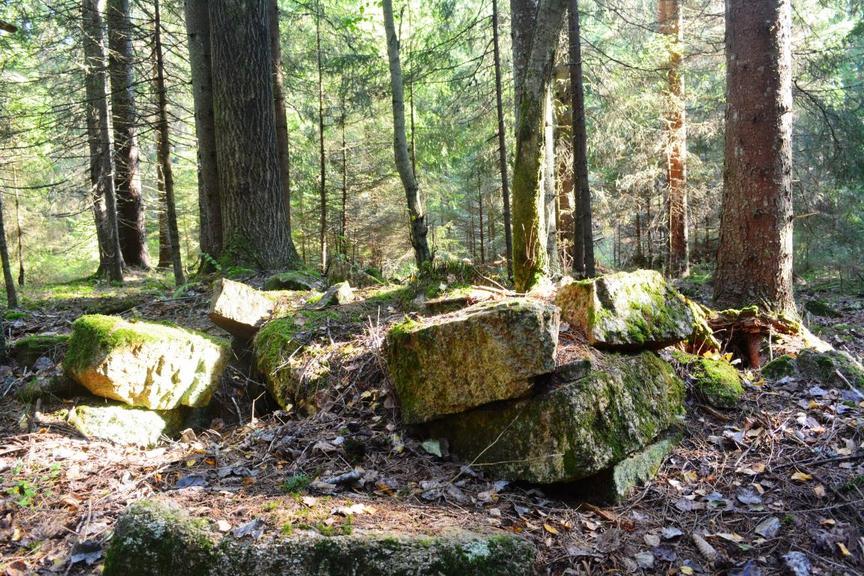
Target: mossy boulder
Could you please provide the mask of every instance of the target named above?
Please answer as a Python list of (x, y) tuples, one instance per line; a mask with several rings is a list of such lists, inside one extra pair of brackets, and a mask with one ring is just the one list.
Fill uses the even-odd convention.
[(831, 318), (836, 318), (841, 317), (841, 314), (825, 301), (819, 300), (809, 300), (804, 305), (805, 310), (815, 316)]
[(699, 356), (677, 351), (673, 355), (675, 359), (682, 367), (688, 378), (692, 383), (693, 391), (698, 399), (718, 408), (733, 408), (738, 404), (744, 392), (741, 376), (738, 370), (725, 359)]
[(41, 356), (51, 356), (56, 353), (64, 347), (68, 340), (69, 336), (65, 334), (33, 334), (21, 338), (12, 342), (9, 346), (12, 355), (21, 366), (32, 367)]
[(624, 350), (658, 349), (688, 339), (694, 331), (694, 317), (684, 297), (668, 284), (659, 272), (647, 270), (640, 270), (635, 272), (623, 272), (565, 284), (559, 288), (556, 301), (561, 310), (562, 319), (585, 334), (592, 345), (602, 348)]
[(798, 377), (817, 382), (821, 385), (844, 389), (851, 385), (864, 391), (864, 366), (847, 352), (835, 350), (820, 351), (812, 349), (804, 349), (797, 356), (787, 355), (781, 356), (763, 367), (762, 374), (767, 378), (774, 380), (786, 377)]
[(287, 271), (270, 276), (265, 281), (263, 287), (265, 291), (275, 291), (279, 290), (298, 291), (311, 291), (321, 288), (321, 283), (319, 279), (299, 271)]
[(191, 518), (177, 509), (155, 502), (139, 502), (131, 506), (120, 518), (106, 555), (104, 575), (109, 576), (173, 576), (180, 574), (191, 576), (257, 576), (264, 574), (275, 576), (487, 576), (529, 576), (532, 572), (536, 551), (530, 543), (514, 535), (504, 533), (480, 534), (459, 530), (440, 535), (410, 536), (379, 532), (355, 532), (351, 535), (328, 537), (300, 531), (287, 537), (265, 537), (256, 541), (228, 535), (221, 539), (206, 528), (206, 523)]
[(144, 447), (150, 447), (158, 443), (162, 436), (175, 437), (183, 427), (184, 411), (180, 409), (157, 411), (132, 407), (123, 404), (107, 403), (93, 403), (77, 405), (65, 414), (65, 420), (87, 437), (105, 440), (124, 445), (132, 445)]
[(330, 343), (318, 339), (318, 328), (324, 325), (329, 317), (327, 311), (314, 311), (308, 310), (293, 316), (270, 321), (258, 332), (253, 342), (254, 365), (259, 374), (263, 377), (269, 392), (281, 407), (287, 410), (295, 406), (303, 408), (308, 412), (314, 412), (316, 408), (315, 394), (327, 387), (331, 371), (329, 349)]
[(487, 403), (525, 396), (533, 386), (533, 377), (554, 371), (560, 317), (557, 308), (535, 300), (514, 298), (495, 302), (478, 304), (457, 312), (418, 321), (409, 320), (394, 326), (388, 334), (384, 348), (388, 370), (401, 406), (402, 420), (408, 424), (426, 422), (449, 414), (458, 413)]
[(355, 297), (353, 289), (347, 281), (343, 281), (336, 284), (331, 285), (319, 300), (314, 304), (313, 308), (319, 310), (328, 307), (341, 305), (350, 303), (354, 301)]
[(208, 404), (229, 358), (230, 348), (228, 342), (189, 330), (155, 323), (130, 321), (117, 317), (97, 315), (81, 316), (72, 325), (72, 331), (63, 365), (67, 375), (96, 395), (139, 407), (155, 410), (170, 410), (181, 406), (202, 407)]
[(429, 424), (427, 431), (431, 437), (448, 438), (450, 450), (466, 462), (471, 462), (498, 477), (546, 484), (579, 480), (609, 469), (650, 444), (663, 432), (678, 422), (683, 415), (684, 386), (670, 365), (653, 352), (644, 352), (637, 355), (599, 354), (567, 368), (567, 381), (532, 397), (483, 407)]

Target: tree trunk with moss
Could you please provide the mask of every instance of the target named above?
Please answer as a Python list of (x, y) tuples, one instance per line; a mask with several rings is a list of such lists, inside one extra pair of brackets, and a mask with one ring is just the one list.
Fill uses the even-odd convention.
[(791, 171), (792, 95), (791, 86), (791, 0), (726, 0), (727, 93), (724, 192), (717, 269), (715, 277), (715, 299), (720, 305), (738, 308), (753, 304), (773, 310), (795, 313), (792, 272), (792, 239), (793, 225)]
[(681, 277), (689, 275), (688, 202), (686, 184), (686, 129), (682, 65), (683, 19), (680, 0), (660, 0), (658, 6), (658, 19), (660, 32), (664, 35), (668, 51), (666, 107), (664, 116), (666, 168), (668, 195), (669, 255), (668, 264), (668, 274), (673, 277)]
[(513, 258), (514, 280), (517, 291), (528, 291), (548, 273), (548, 260), (544, 222), (544, 200), (542, 182), (542, 158), (546, 94), (550, 85), (555, 51), (567, 2), (563, 0), (511, 0), (515, 96), (516, 106), (516, 155), (513, 178)]
[(109, 55), (109, 72), (111, 84), (111, 108), (113, 121), (115, 174), (119, 244), (126, 265), (146, 269), (151, 265), (147, 246), (143, 199), (139, 166), (139, 153), (135, 96), (134, 55), (132, 41), (133, 30), (130, 13), (130, 0), (109, 0), (107, 4), (107, 20)]
[(394, 123), (394, 152), (396, 166), (406, 194), (410, 223), (410, 236), (415, 255), (415, 261), (418, 267), (432, 260), (432, 255), (429, 249), (427, 239), (427, 228), (424, 204), (412, 165), (407, 142), (406, 131), (403, 78), (399, 52), (400, 48), (394, 22), (392, 0), (383, 0), (384, 21), (386, 34), (392, 94), (392, 104)]
[(290, 202), (291, 198), (290, 179), (290, 161), (289, 138), (286, 112), (283, 89), (283, 70), (281, 52), (280, 14), (277, 0), (268, 0), (270, 23), (270, 41), (272, 61), (273, 86), (277, 141), (281, 181), (285, 198), (286, 218), (290, 237), (291, 233), (291, 211)]
[(124, 264), (119, 244), (114, 180), (108, 117), (108, 108), (106, 92), (106, 73), (107, 67), (103, 29), (103, 22), (98, 0), (82, 0), (82, 26), (86, 103), (86, 119), (90, 166), (91, 198), (96, 226), (100, 262), (97, 274), (105, 276), (112, 281), (122, 282)]
[(269, 13), (267, 0), (210, 0), (209, 5), (211, 32), (213, 95), (223, 231), (223, 256), (233, 263), (266, 270), (297, 266), (299, 260), (289, 230), (279, 162), (274, 105)]

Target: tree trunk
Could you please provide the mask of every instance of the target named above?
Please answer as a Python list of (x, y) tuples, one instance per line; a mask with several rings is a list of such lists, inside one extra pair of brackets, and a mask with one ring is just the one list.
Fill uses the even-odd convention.
[[(199, 240), (201, 252), (214, 260), (221, 257), (223, 246), (223, 236), (221, 206), (221, 196), (217, 156), (216, 136), (213, 103), (212, 68), (209, 13), (207, 0), (185, 0), (185, 14), (193, 95), (195, 112), (195, 125), (198, 148), (198, 196), (200, 227)], [(211, 267), (206, 258), (202, 257), (201, 266), (204, 271)]]
[(347, 256), (348, 223), (347, 212), (348, 182), (347, 157), (347, 148), (345, 130), (345, 125), (346, 121), (345, 114), (345, 104), (343, 97), (342, 108), (342, 115), (340, 120), (342, 143), (341, 141), (342, 181), (341, 216), (340, 233), (340, 255)]
[(666, 136), (666, 171), (668, 191), (668, 205), (669, 247), (668, 274), (673, 277), (681, 277), (689, 275), (688, 202), (686, 184), (686, 129), (681, 49), (683, 40), (683, 18), (681, 10), (681, 0), (658, 0), (658, 21), (661, 34), (665, 36), (669, 54), (667, 77), (666, 111), (664, 120)]
[(282, 186), (284, 190), (286, 215), (289, 237), (291, 234), (291, 211), (290, 202), (291, 198), (290, 179), (290, 144), (283, 90), (284, 74), (281, 55), (281, 45), (280, 22), (278, 0), (268, 0), (270, 24), (270, 40), (272, 64), (274, 103), (277, 141), (280, 171)]
[(4, 223), (3, 204), (3, 195), (0, 191), (0, 261), (2, 265), (8, 308), (13, 309), (18, 308), (18, 302), (16, 289), (11, 269), (11, 265), (6, 236)]
[(727, 103), (723, 207), (715, 284), (715, 299), (720, 305), (738, 307), (755, 304), (765, 308), (794, 314), (792, 270), (792, 235), (791, 138), (792, 116), (791, 65), (791, 0), (726, 0)]
[(132, 41), (133, 30), (130, 18), (130, 0), (107, 0), (107, 15), (109, 58), (108, 62), (111, 88), (111, 107), (113, 123), (115, 175), (119, 243), (125, 264), (129, 266), (146, 269), (150, 267), (146, 238), (143, 198), (139, 168), (139, 150), (137, 138), (137, 119), (135, 97), (134, 57)]
[(167, 238), (171, 248), (171, 259), (176, 287), (185, 284), (185, 278), (182, 264), (180, 240), (177, 219), (172, 165), (171, 160), (171, 147), (167, 107), (167, 96), (166, 91), (161, 33), (160, 0), (154, 0), (154, 51), (156, 62), (156, 87), (158, 118), (158, 124), (156, 132), (156, 144), (158, 160), (158, 177), (162, 180), (164, 187)]
[(478, 198), (479, 220), (479, 232), (480, 254), (481, 265), (486, 263), (486, 247), (485, 240), (483, 202), (482, 185), (479, 172), (478, 173)]
[(514, 80), (517, 124), (516, 135), (516, 155), (513, 178), (513, 263), (515, 287), (520, 291), (528, 291), (548, 272), (543, 206), (542, 157), (546, 94), (550, 84), (555, 51), (567, 0), (511, 0), (513, 40)]
[[(161, 165), (159, 160), (161, 143), (159, 141), (159, 135), (158, 131), (154, 134), (157, 141), (157, 190), (159, 211), (158, 215), (159, 229), (159, 257), (157, 267), (159, 269), (166, 269), (172, 267), (172, 254), (170, 236), (168, 228), (167, 207), (167, 201), (165, 193), (165, 188)], [(158, 116), (156, 122), (158, 125)]]
[(82, 24), (85, 77), (87, 132), (90, 162), (91, 195), (97, 232), (100, 260), (98, 275), (103, 275), (112, 281), (123, 282), (123, 260), (119, 245), (116, 206), (106, 92), (106, 61), (102, 19), (98, 0), (82, 0)]
[(15, 195), (16, 230), (17, 244), (17, 253), (19, 266), (18, 285), (23, 288), (25, 284), (24, 248), (23, 250), (23, 231), (20, 212), (19, 194), (17, 188), (17, 174), (14, 182), (16, 186)]
[(404, 92), (399, 50), (399, 41), (396, 35), (393, 13), (392, 0), (383, 0), (384, 21), (386, 33), (392, 95), (394, 126), (394, 149), (395, 163), (406, 194), (411, 229), (410, 236), (415, 255), (415, 262), (419, 268), (432, 259), (427, 240), (427, 228), (423, 201), (411, 162), (405, 129)]
[(543, 178), (542, 183), (544, 198), (544, 221), (546, 233), (546, 249), (549, 273), (554, 276), (560, 274), (560, 261), (558, 251), (558, 239), (557, 222), (558, 218), (556, 170), (555, 129), (556, 120), (554, 107), (554, 83), (551, 79), (546, 91), (544, 110)]
[(320, 200), (319, 213), (319, 239), (321, 270), (326, 272), (327, 264), (327, 239), (326, 235), (327, 225), (326, 165), (325, 146), (324, 96), (323, 83), (323, 73), (320, 24), (321, 14), (321, 1), (317, 0), (316, 7), (316, 46), (317, 68), (318, 110), (319, 150), (319, 196)]
[(584, 88), (582, 68), (581, 39), (578, 0), (570, 0), (568, 20), (569, 34), (569, 57), (572, 106), (573, 170), (576, 185), (574, 207), (574, 243), (573, 254), (575, 274), (580, 277), (593, 277), (595, 273), (592, 212), (587, 160), (587, 134), (584, 99)]
[(513, 253), (510, 202), (510, 195), (504, 114), (502, 90), (502, 77), (500, 59), (498, 0), (492, 0), (493, 51), (494, 57), (496, 104), (498, 127), (499, 168), (501, 180), (503, 226), (504, 224), (506, 256), (508, 274), (512, 279), (513, 271), (512, 267)]
[(272, 80), (272, 57), (270, 47), (270, 26), (266, 0), (210, 0), (213, 95), (223, 231), (223, 250), (235, 264), (242, 264), (266, 270), (297, 266), (299, 259), (289, 232), (279, 161)]

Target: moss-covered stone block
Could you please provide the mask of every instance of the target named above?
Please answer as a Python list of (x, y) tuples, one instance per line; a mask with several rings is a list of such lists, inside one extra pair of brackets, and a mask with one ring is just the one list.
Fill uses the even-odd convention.
[(265, 291), (275, 291), (279, 290), (298, 291), (309, 291), (321, 289), (321, 283), (319, 279), (299, 271), (287, 271), (270, 276), (265, 281), (263, 287)]
[(578, 494), (593, 500), (600, 500), (610, 502), (620, 502), (632, 493), (635, 488), (648, 482), (655, 477), (667, 456), (671, 453), (681, 440), (681, 432), (674, 430), (665, 434), (645, 448), (632, 454), (609, 469), (577, 483), (575, 489)]
[(821, 300), (809, 300), (804, 305), (805, 310), (815, 316), (833, 318), (841, 317), (840, 313), (836, 311), (833, 307), (826, 302)]
[(603, 348), (626, 350), (658, 349), (688, 339), (694, 331), (694, 320), (693, 315), (684, 297), (668, 284), (659, 272), (648, 270), (641, 270), (634, 272), (624, 272), (602, 276), (598, 278), (568, 283), (559, 288), (556, 303), (561, 309), (562, 319), (584, 333), (592, 345)]
[(569, 482), (582, 479), (606, 470), (650, 444), (665, 430), (677, 423), (683, 415), (684, 386), (670, 365), (651, 351), (635, 355), (597, 354), (575, 374), (582, 377), (556, 386), (533, 397), (483, 407), (428, 424), (430, 436), (447, 438), (452, 451), (462, 459), (505, 479), (544, 483)]
[(315, 410), (314, 398), (318, 391), (327, 387), (331, 372), (330, 357), (327, 353), (328, 344), (319, 341), (316, 337), (318, 328), (325, 324), (329, 317), (326, 311), (305, 311), (294, 316), (269, 321), (258, 333), (253, 342), (254, 365), (259, 374), (263, 377), (269, 392), (281, 407), (287, 410), (295, 406), (311, 411)]
[(19, 365), (27, 367), (32, 367), (41, 356), (51, 356), (61, 350), (68, 341), (69, 335), (63, 334), (33, 334), (18, 339), (11, 343), (9, 347), (11, 354)]
[(725, 359), (699, 356), (677, 351), (673, 355), (675, 359), (683, 368), (689, 380), (692, 384), (694, 394), (698, 399), (707, 403), (712, 406), (723, 409), (733, 408), (739, 403), (744, 392), (741, 376), (737, 369)]
[(122, 404), (108, 403), (94, 403), (77, 405), (65, 414), (65, 419), (87, 437), (111, 441), (119, 444), (149, 447), (156, 445), (162, 436), (175, 437), (183, 427), (184, 413), (182, 409), (159, 411), (137, 408)]
[(180, 510), (161, 503), (144, 500), (132, 504), (119, 518), (112, 538), (107, 550), (103, 575), (110, 576), (203, 576), (217, 573), (219, 558), (215, 540), (207, 530), (205, 522), (193, 519)]
[(523, 539), (507, 533), (481, 534), (460, 530), (441, 534), (412, 536), (381, 532), (355, 532), (351, 535), (329, 537), (298, 531), (287, 537), (277, 536), (256, 540), (229, 535), (222, 538), (207, 530), (204, 523), (166, 505), (154, 502), (140, 502), (133, 505), (121, 516), (107, 552), (104, 574), (108, 576), (175, 576), (179, 574), (190, 576), (258, 576), (263, 574), (279, 576), (529, 576), (532, 572), (537, 549)]
[(193, 331), (156, 323), (129, 321), (113, 316), (92, 315), (81, 317), (73, 323), (67, 351), (63, 364), (66, 374), (95, 395), (154, 410), (170, 410), (181, 406), (202, 407), (208, 404), (229, 358), (230, 346), (226, 341)]
[(794, 377), (800, 377), (827, 386), (843, 389), (850, 385), (860, 389), (864, 390), (864, 366), (847, 352), (836, 350), (817, 350), (808, 348), (803, 350), (796, 356), (784, 355), (765, 365), (762, 370), (763, 376), (773, 380), (787, 376)]
[(519, 397), (528, 393), (534, 385), (531, 378), (554, 371), (559, 325), (559, 313), (555, 307), (535, 300), (514, 298), (496, 302), (482, 303), (457, 312), (418, 321), (409, 320), (394, 326), (388, 334), (384, 348), (388, 370), (400, 403), (403, 422), (410, 424), (425, 422), (450, 414), (458, 413), (487, 403)]

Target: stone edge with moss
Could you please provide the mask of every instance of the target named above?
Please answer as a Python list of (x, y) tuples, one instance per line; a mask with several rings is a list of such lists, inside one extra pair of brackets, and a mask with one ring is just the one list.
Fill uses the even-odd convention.
[(462, 531), (433, 536), (407, 536), (378, 532), (329, 537), (301, 534), (286, 537), (278, 536), (259, 542), (226, 536), (220, 542), (204, 520), (193, 519), (179, 509), (154, 501), (140, 501), (131, 505), (119, 519), (106, 555), (104, 576), (199, 576), (271, 574), (275, 576), (310, 576), (324, 574), (331, 576), (375, 576), (382, 574), (398, 576), (527, 576), (532, 573), (536, 550), (527, 540), (508, 534), (483, 535)]

